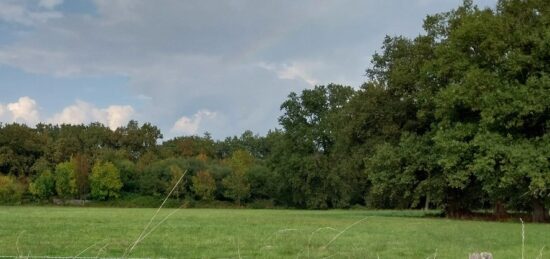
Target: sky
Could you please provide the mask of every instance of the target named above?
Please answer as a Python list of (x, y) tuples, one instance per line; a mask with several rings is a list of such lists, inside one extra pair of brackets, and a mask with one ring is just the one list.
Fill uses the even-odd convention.
[[(277, 119), (281, 114), (280, 105), (289, 93), (331, 83), (335, 83), (359, 87), (366, 79), (364, 75), (372, 56), (379, 48), (385, 35), (414, 37), (422, 33), (422, 22), (426, 15), (451, 10), (461, 4), (461, 0), (281, 0), (274, 1), (231, 0), (0, 0), (0, 121), (5, 123), (16, 122), (34, 126), (37, 122), (78, 124), (99, 121), (114, 130), (133, 119), (158, 125), (166, 139), (184, 135), (201, 135), (208, 131), (217, 140), (249, 130), (262, 135), (278, 126)], [(476, 0), (479, 7), (494, 7), (497, 0)]]

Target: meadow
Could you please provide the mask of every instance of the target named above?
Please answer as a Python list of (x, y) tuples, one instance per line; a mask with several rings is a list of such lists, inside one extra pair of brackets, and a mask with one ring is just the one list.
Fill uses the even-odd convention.
[[(518, 222), (504, 222), (464, 221), (430, 217), (425, 217), (422, 211), (328, 210), (324, 211), (227, 209), (162, 209), (150, 225), (154, 230), (136, 245), (128, 257), (169, 258), (394, 258), (467, 258), (470, 251), (491, 251), (496, 258), (522, 258), (522, 224)], [(0, 255), (28, 257), (45, 255), (54, 256), (121, 257), (128, 246), (134, 242), (155, 213), (156, 209), (112, 208), (32, 207), (0, 207)], [(545, 252), (550, 249), (550, 225), (526, 223), (524, 227), (524, 258), (546, 258)]]

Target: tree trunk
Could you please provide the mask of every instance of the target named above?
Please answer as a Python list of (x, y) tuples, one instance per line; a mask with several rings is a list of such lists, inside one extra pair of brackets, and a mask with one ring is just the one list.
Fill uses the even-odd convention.
[(533, 203), (532, 222), (543, 222), (549, 219), (549, 217), (548, 210), (545, 208), (544, 203), (539, 200), (534, 200)]
[(445, 213), (447, 217), (454, 218), (462, 218), (470, 215), (471, 214), (469, 210), (466, 208), (465, 208), (458, 203), (454, 202), (449, 202), (446, 207), (445, 209)]
[(427, 193), (425, 203), (424, 210), (429, 210), (430, 198), (430, 193)]
[(502, 219), (507, 217), (508, 216), (507, 211), (502, 201), (498, 200), (495, 203), (493, 211), (494, 216), (498, 219)]

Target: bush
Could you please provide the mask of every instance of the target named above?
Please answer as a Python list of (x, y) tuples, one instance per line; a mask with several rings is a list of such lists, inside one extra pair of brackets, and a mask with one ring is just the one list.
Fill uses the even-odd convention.
[[(137, 208), (158, 208), (162, 203), (164, 199), (163, 197), (155, 196), (147, 196), (138, 194), (130, 193), (123, 193), (119, 198), (111, 200), (99, 201), (94, 201), (88, 204), (91, 206), (98, 207), (114, 207)], [(177, 208), (181, 206), (181, 203), (174, 199), (168, 199), (163, 208)]]
[(39, 175), (30, 185), (29, 190), (34, 196), (40, 199), (47, 199), (54, 195), (55, 191), (55, 180), (53, 174), (48, 170)]
[(23, 185), (16, 180), (15, 177), (11, 176), (0, 175), (0, 203), (10, 204), (15, 203), (20, 203), (24, 190)]
[(256, 209), (274, 209), (275, 207), (273, 200), (255, 200), (247, 204), (247, 208)]

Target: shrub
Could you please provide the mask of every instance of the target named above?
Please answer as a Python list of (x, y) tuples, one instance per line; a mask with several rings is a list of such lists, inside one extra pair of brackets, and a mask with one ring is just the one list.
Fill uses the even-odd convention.
[(247, 208), (256, 209), (274, 209), (275, 207), (274, 201), (273, 200), (269, 200), (265, 199), (263, 200), (255, 200), (248, 204), (247, 207)]
[(48, 170), (42, 173), (30, 184), (29, 191), (36, 197), (40, 199), (47, 199), (54, 195), (55, 193), (55, 180), (53, 174)]
[(16, 177), (10, 176), (0, 175), (0, 203), (16, 203), (20, 202), (24, 191), (24, 187), (14, 178)]

